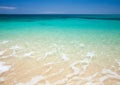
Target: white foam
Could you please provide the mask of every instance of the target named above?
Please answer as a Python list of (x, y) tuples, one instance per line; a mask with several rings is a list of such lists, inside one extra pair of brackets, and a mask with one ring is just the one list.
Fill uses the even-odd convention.
[(25, 57), (31, 57), (34, 52), (27, 52), (29, 53), (25, 53), (24, 56)]
[(86, 54), (86, 58), (87, 57), (91, 58), (95, 56), (95, 53), (93, 52), (89, 52)]
[(112, 71), (112, 70), (104, 68), (102, 71), (102, 75), (103, 74), (105, 75), (100, 78), (99, 79), (99, 83), (102, 85), (104, 85), (104, 81), (110, 78), (112, 78), (120, 80), (120, 75), (115, 72)]
[(96, 84), (92, 82), (88, 82), (84, 85), (96, 85)]
[(102, 72), (105, 76), (104, 77), (100, 79), (101, 83), (104, 83), (102, 82), (109, 78), (112, 78), (120, 80), (120, 75), (115, 72), (112, 71), (112, 70), (104, 68), (102, 71)]
[(110, 77), (106, 76), (101, 76), (103, 77), (99, 78), (99, 81), (98, 81), (100, 85), (104, 85), (104, 81), (108, 79)]
[(15, 56), (16, 58), (16, 50), (13, 50), (12, 54), (9, 55), (11, 56)]
[(110, 78), (112, 78), (120, 80), (120, 77), (118, 77), (114, 75), (106, 74), (108, 75), (102, 76), (100, 79), (99, 77), (99, 81), (98, 81), (100, 85), (104, 85), (104, 81)]
[(44, 58), (44, 59), (49, 56), (54, 54), (56, 51), (57, 50), (51, 50), (53, 51), (46, 52)]
[(67, 55), (63, 53), (61, 57), (63, 61), (69, 61), (69, 58), (66, 56)]
[(4, 62), (0, 62), (0, 74), (1, 74), (9, 70), (11, 67), (10, 65), (4, 65), (7, 63)]
[(0, 51), (0, 56), (1, 56), (8, 50), (2, 50), (4, 51)]
[(16, 57), (16, 50), (19, 50), (23, 48), (21, 47), (16, 44), (16, 45), (10, 47), (9, 49), (13, 50), (12, 54), (9, 56), (13, 56)]
[(42, 76), (35, 76), (37, 77), (33, 77), (29, 82), (23, 83), (18, 83), (14, 85), (35, 85), (40, 81), (44, 79), (44, 77)]
[(94, 80), (92, 79), (94, 78), (99, 74), (97, 73), (93, 74), (93, 75), (86, 78), (85, 79), (85, 80), (90, 81)]
[(84, 71), (85, 71), (90, 64), (91, 62), (91, 58), (84, 58), (84, 59), (80, 61), (80, 65), (81, 64)]
[(7, 40), (5, 40), (0, 43), (5, 44), (6, 44), (10, 41)]
[(66, 85), (65, 84), (68, 79), (66, 78), (59, 80), (53, 84), (56, 85), (62, 85), (60, 84), (64, 85), (62, 84)]
[(0, 57), (0, 58), (4, 59), (9, 57), (9, 54), (8, 56), (4, 56)]
[(79, 74), (80, 70), (79, 68), (74, 65), (76, 65), (80, 62), (74, 62), (76, 63), (72, 63), (70, 66), (75, 74)]
[(51, 66), (43, 73), (48, 73), (52, 68), (52, 66)]
[(23, 49), (19, 46), (17, 45), (13, 45), (15, 46), (11, 46), (10, 49), (15, 50)]
[(83, 48), (85, 47), (85, 44), (81, 43), (83, 44), (80, 44), (80, 47)]
[(103, 74), (108, 74), (113, 75), (120, 79), (120, 75), (115, 72), (112, 71), (112, 70), (104, 68), (102, 71)]
[[(84, 84), (87, 85), (99, 85), (95, 83), (94, 84), (94, 80), (98, 74), (98, 73), (99, 72), (95, 73), (92, 75), (85, 78), (80, 78), (80, 80), (84, 81), (88, 82)], [(101, 84), (100, 83), (100, 85), (101, 85)]]
[(90, 64), (91, 62), (92, 57), (96, 56), (95, 55), (93, 52), (89, 52), (85, 55), (87, 56), (82, 60), (80, 62), (81, 66), (82, 64), (83, 74), (84, 72)]
[(117, 75), (108, 75), (109, 77), (120, 80), (120, 76), (119, 75), (115, 76)]
[(55, 64), (55, 62), (49, 62), (45, 64), (43, 65), (46, 66), (47, 66)]
[(120, 60), (116, 60), (118, 59), (114, 60), (116, 61), (119, 67), (118, 70), (120, 70)]
[(79, 62), (82, 64), (89, 64), (90, 63), (90, 59), (86, 58), (85, 58)]
[(75, 75), (75, 73), (72, 73), (65, 76), (68, 78), (70, 78)]

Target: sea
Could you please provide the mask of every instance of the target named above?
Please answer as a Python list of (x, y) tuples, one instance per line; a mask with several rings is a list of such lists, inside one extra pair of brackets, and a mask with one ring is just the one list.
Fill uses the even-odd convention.
[(120, 14), (1, 14), (0, 17), (0, 85), (120, 85)]

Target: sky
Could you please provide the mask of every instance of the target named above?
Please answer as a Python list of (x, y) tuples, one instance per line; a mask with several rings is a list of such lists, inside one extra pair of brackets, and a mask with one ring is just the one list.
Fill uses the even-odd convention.
[(0, 14), (120, 14), (120, 0), (0, 0)]

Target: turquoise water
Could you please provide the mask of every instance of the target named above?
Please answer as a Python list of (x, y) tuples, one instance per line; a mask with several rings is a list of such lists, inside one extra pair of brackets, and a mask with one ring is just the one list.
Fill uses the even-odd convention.
[[(94, 65), (101, 69), (106, 68), (110, 69), (114, 67), (115, 67), (115, 71), (119, 73), (116, 73), (119, 75), (120, 66), (119, 61), (120, 63), (120, 15), (0, 15), (0, 51), (5, 50), (7, 50), (7, 52), (1, 55), (0, 53), (1, 58), (5, 56), (9, 56), (17, 58), (30, 57), (34, 59), (38, 60), (43, 58), (43, 60), (50, 56), (52, 57), (53, 61), (59, 62), (66, 61), (72, 63), (82, 60), (85, 56), (90, 57), (94, 57), (91, 62), (93, 65), (90, 64), (89, 67), (93, 68), (91, 67)], [(12, 53), (11, 50), (9, 50), (12, 46), (16, 46), (17, 44), (18, 48), (14, 49)], [(7, 59), (5, 59), (9, 62), (11, 62), (11, 60)], [(19, 50), (17, 50), (19, 48), (23, 48)], [(66, 55), (67, 57), (64, 56)]]
[[(35, 15), (26, 17), (25, 15), (19, 15), (14, 17), (14, 14), (13, 16), (8, 15), (8, 16), (6, 15), (5, 18), (4, 18), (0, 20), (0, 32), (2, 37), (0, 37), (1, 39), (8, 38), (13, 38), (13, 36), (23, 37), (32, 36), (42, 35), (48, 37), (49, 34), (52, 38), (56, 37), (59, 38), (63, 38), (70, 39), (71, 37), (74, 39), (87, 38), (91, 36), (91, 40), (95, 40), (100, 42), (100, 41), (108, 39), (115, 39), (114, 44), (119, 43), (120, 25), (119, 26), (120, 22), (119, 20), (109, 20), (109, 17), (108, 20), (104, 19), (87, 19), (83, 17), (82, 19), (80, 15), (79, 14), (80, 18), (73, 18), (77, 16), (74, 15), (66, 18), (62, 17), (59, 17), (62, 15), (59, 15), (55, 17), (48, 15), (50, 16), (39, 16), (35, 17)], [(88, 16), (86, 15), (86, 17), (90, 17)], [(7, 19), (4, 19), (6, 18), (7, 16)], [(3, 17), (2, 15), (1, 18)], [(105, 43), (107, 43), (106, 41)], [(105, 37), (102, 37), (103, 36)]]
[[(120, 46), (120, 16), (118, 15), (83, 15), (40, 15), (1, 15), (0, 18), (0, 40), (4, 40), (21, 41), (28, 41), (34, 43), (39, 42), (39, 45), (43, 44), (46, 45), (48, 44), (49, 46), (52, 44), (57, 43), (61, 44), (70, 45), (71, 42), (75, 42), (77, 47), (78, 43), (82, 43), (86, 45), (92, 45), (92, 48), (98, 46), (98, 48), (103, 46), (104, 47), (108, 47), (113, 46), (113, 47), (109, 49), (114, 49), (118, 48), (117, 51), (120, 51), (120, 50), (118, 50)], [(72, 46), (68, 46), (71, 48), (71, 47), (73, 48)], [(20, 42), (23, 43), (25, 42)]]
[[(90, 46), (91, 49), (96, 50), (96, 48), (103, 49), (106, 47), (106, 48), (111, 49), (117, 49), (116, 51), (120, 52), (120, 16), (118, 15), (1, 15), (0, 18), (0, 40), (9, 40), (18, 42), (24, 44), (24, 41), (28, 42), (33, 44), (38, 42), (39, 43), (38, 45), (40, 46), (44, 44), (43, 48), (46, 48), (47, 44), (49, 47), (51, 44), (55, 44), (68, 45), (69, 49), (73, 48), (73, 44), (72, 46), (71, 43), (75, 43), (76, 46), (81, 43), (86, 45)], [(75, 47), (75, 49), (79, 49), (77, 48)], [(111, 51), (108, 53), (112, 53)], [(113, 56), (117, 56), (119, 55), (115, 55)], [(32, 46), (35, 47), (37, 46)]]

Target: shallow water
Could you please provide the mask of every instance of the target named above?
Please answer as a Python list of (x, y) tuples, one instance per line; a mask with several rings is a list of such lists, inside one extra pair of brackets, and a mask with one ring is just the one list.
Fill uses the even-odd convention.
[(57, 85), (120, 85), (120, 19), (119, 21), (120, 15), (64, 15), (0, 15), (0, 85)]

